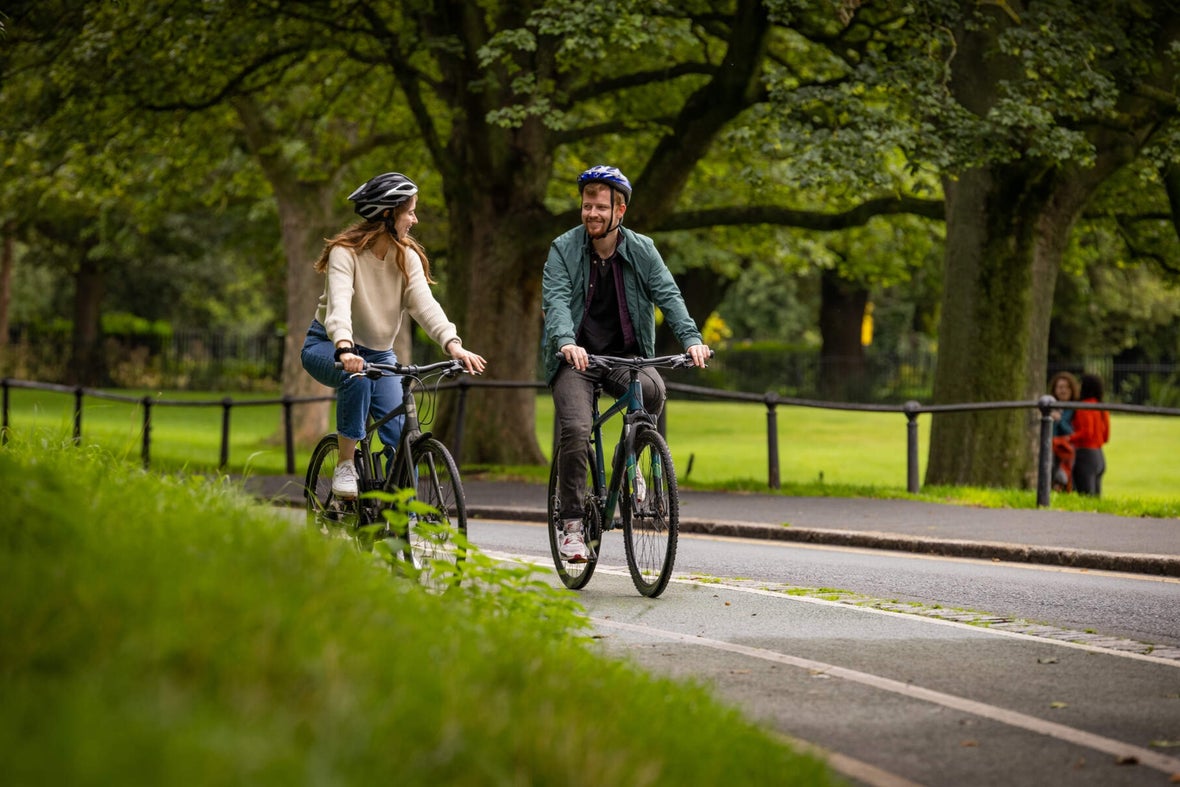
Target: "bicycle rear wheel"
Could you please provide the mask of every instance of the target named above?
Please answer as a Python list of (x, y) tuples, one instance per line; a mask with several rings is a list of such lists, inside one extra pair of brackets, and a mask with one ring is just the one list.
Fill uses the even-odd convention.
[(332, 492), (332, 482), (334, 473), (339, 461), (339, 444), (335, 433), (322, 438), (313, 451), (308, 466), (304, 490), (309, 525), (313, 526), (325, 533), (332, 527), (347, 527), (350, 531), (359, 524), (357, 501), (338, 498)]
[(622, 514), (627, 562), (634, 585), (642, 595), (654, 598), (664, 591), (671, 576), (677, 548), (679, 507), (677, 483), (670, 453), (665, 440), (655, 429), (647, 428), (637, 434), (635, 444), (635, 479), (628, 479), (629, 488), (623, 498)]
[[(466, 558), (467, 516), (464, 493), (458, 468), (448, 449), (433, 437), (418, 441), (412, 448), (414, 465), (411, 469), (412, 477), (399, 479), (399, 487), (416, 489), (414, 499), (434, 509), (430, 512), (411, 512), (407, 538), (409, 545), (408, 557), (414, 566), (427, 574), (438, 574), (436, 562), (441, 561), (454, 569), (447, 581), (458, 580), (458, 567)], [(456, 541), (456, 535), (461, 536), (461, 542)]]
[[(583, 508), (583, 531), (590, 554), (588, 561), (584, 563), (567, 563), (561, 556), (559, 549), (561, 537), (564, 533), (561, 514), (562, 510), (562, 502), (559, 495), (559, 476), (556, 455), (551, 466), (547, 498), (549, 539), (552, 557), (559, 577), (567, 588), (578, 590), (584, 588), (590, 580), (596, 567), (601, 541), (602, 525), (598, 506), (588, 503)], [(593, 479), (590, 469), (591, 458), (588, 451), (586, 490), (594, 489)]]

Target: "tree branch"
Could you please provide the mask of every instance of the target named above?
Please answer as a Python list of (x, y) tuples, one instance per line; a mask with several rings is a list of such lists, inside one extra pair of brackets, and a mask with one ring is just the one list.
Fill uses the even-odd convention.
[(833, 213), (792, 209), (773, 205), (734, 206), (695, 211), (684, 211), (671, 214), (657, 224), (653, 229), (659, 231), (699, 229), (717, 226), (774, 225), (819, 231), (836, 231), (863, 225), (876, 216), (907, 214), (940, 220), (945, 219), (945, 203), (941, 200), (928, 200), (903, 196), (872, 199), (845, 211)]

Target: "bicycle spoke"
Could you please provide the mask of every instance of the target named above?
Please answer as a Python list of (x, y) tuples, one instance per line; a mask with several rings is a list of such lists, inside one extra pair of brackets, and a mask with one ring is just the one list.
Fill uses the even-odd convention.
[[(556, 455), (551, 468), (547, 498), (549, 541), (556, 570), (564, 585), (571, 589), (580, 589), (586, 586), (593, 574), (598, 560), (602, 531), (601, 517), (597, 505), (588, 501), (585, 506), (582, 521), (583, 533), (590, 551), (590, 558), (584, 563), (570, 563), (563, 559), (560, 553), (560, 539), (564, 535), (562, 515), (563, 507), (559, 492), (560, 486)], [(587, 479), (585, 489), (594, 489), (594, 484), (590, 464), (593, 460), (588, 451), (587, 462)]]
[(454, 568), (466, 558), (463, 544), (456, 543), (455, 536), (460, 535), (465, 538), (467, 530), (465, 502), (458, 470), (451, 455), (443, 445), (432, 437), (414, 446), (414, 463), (412, 484), (416, 491), (415, 500), (433, 508), (430, 512), (411, 512), (409, 526), (410, 558), (415, 566), (427, 574), (441, 568), (437, 563), (450, 567), (451, 576), (440, 577), (444, 583), (457, 579)]
[(335, 496), (331, 491), (333, 476), (339, 459), (338, 442), (333, 434), (322, 439), (313, 452), (305, 484), (305, 495), (309, 524), (325, 533), (329, 533), (332, 528), (351, 528), (356, 526), (358, 520), (357, 507), (355, 501), (344, 500)]

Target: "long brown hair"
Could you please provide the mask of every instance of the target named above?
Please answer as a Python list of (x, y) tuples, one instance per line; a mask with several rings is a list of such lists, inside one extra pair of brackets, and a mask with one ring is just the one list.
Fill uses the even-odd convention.
[[(331, 248), (338, 245), (351, 249), (354, 253), (370, 248), (383, 236), (387, 236), (398, 251), (396, 259), (400, 271), (406, 277), (406, 248), (412, 249), (420, 256), (426, 281), (430, 284), (436, 283), (431, 277), (429, 260), (421, 244), (407, 232), (400, 238), (396, 238), (388, 231), (384, 217), (376, 219), (360, 221), (343, 230), (333, 237), (325, 239), (325, 245), (313, 267), (317, 273), (325, 273)], [(409, 210), (410, 201), (408, 200), (395, 210), (394, 219)]]

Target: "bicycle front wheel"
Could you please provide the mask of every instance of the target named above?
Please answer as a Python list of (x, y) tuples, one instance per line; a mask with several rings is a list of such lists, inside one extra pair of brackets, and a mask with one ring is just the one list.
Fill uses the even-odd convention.
[(664, 591), (670, 579), (676, 555), (679, 524), (679, 510), (678, 489), (670, 452), (664, 439), (654, 428), (639, 431), (635, 442), (634, 477), (628, 472), (628, 489), (623, 499), (622, 513), (626, 554), (629, 570), (635, 587), (642, 595), (654, 598)]
[(304, 492), (309, 524), (325, 533), (330, 532), (330, 528), (344, 526), (350, 529), (358, 525), (358, 508), (356, 500), (346, 500), (336, 497), (332, 491), (333, 476), (339, 461), (339, 446), (336, 434), (330, 434), (323, 437), (312, 452), (305, 480)]
[(435, 438), (425, 438), (412, 447), (413, 458), (412, 477), (400, 479), (400, 486), (417, 489), (413, 499), (432, 508), (430, 512), (411, 512), (408, 536), (410, 560), (415, 567), (429, 573), (439, 573), (432, 570), (439, 561), (455, 569), (447, 581), (458, 578), (458, 567), (466, 558), (467, 516), (464, 493), (458, 468), (448, 449)]

